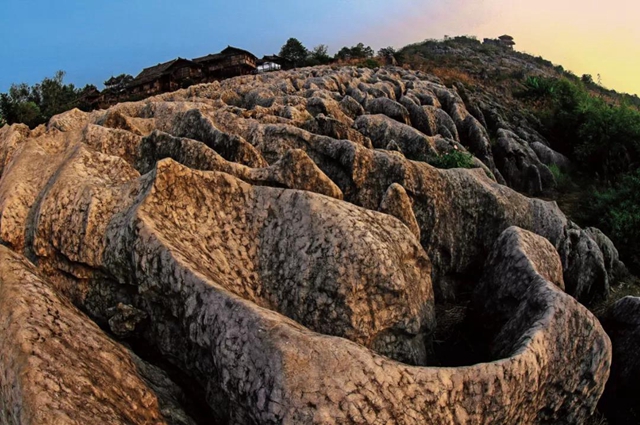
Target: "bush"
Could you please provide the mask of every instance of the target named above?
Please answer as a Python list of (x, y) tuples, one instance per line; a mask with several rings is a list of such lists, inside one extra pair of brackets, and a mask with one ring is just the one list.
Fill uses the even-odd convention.
[(555, 88), (556, 84), (556, 80), (553, 79), (535, 76), (530, 76), (525, 79), (523, 84), (526, 90), (521, 94), (524, 98), (525, 97), (537, 99), (547, 97), (553, 95)]
[(566, 190), (570, 189), (571, 181), (569, 175), (565, 173), (555, 164), (548, 165), (548, 167), (554, 177), (557, 184), (557, 188), (560, 190)]
[(430, 162), (434, 167), (445, 169), (458, 168), (475, 168), (475, 165), (473, 161), (473, 157), (470, 153), (457, 150), (454, 150), (450, 152), (440, 155)]
[(590, 197), (584, 200), (582, 210), (584, 215), (582, 218), (585, 223), (598, 227), (610, 237), (619, 250), (623, 260), (637, 272), (640, 261), (640, 169), (626, 175), (615, 185), (605, 191), (597, 191)]
[(369, 69), (379, 68), (381, 65), (379, 61), (375, 59), (371, 58), (365, 60), (358, 63), (358, 66), (362, 67), (371, 68)]
[(631, 171), (640, 161), (640, 111), (624, 104), (620, 105), (609, 104), (601, 98), (592, 95), (581, 81), (575, 82), (566, 78), (555, 79), (536, 77), (529, 77), (524, 82), (525, 90), (521, 96), (538, 101), (538, 115), (542, 124), (541, 132), (551, 143), (554, 148), (572, 158), (585, 172), (606, 182), (613, 182), (621, 175)]

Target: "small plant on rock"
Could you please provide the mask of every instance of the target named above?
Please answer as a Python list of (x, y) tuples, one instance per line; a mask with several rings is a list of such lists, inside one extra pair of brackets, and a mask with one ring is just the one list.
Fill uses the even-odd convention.
[(459, 168), (475, 168), (475, 165), (473, 161), (473, 157), (470, 153), (457, 150), (451, 150), (453, 151), (443, 154), (442, 154), (435, 158), (431, 163), (435, 167), (444, 169)]

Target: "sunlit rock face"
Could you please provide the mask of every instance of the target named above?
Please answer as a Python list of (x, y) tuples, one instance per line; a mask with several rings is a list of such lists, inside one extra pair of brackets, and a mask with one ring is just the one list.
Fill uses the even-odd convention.
[[(611, 357), (610, 341), (595, 318), (570, 295), (586, 302), (605, 295), (620, 264), (613, 244), (596, 229), (582, 230), (566, 219), (555, 203), (530, 198), (516, 191), (544, 190), (549, 150), (524, 146), (529, 142), (505, 130), (500, 161), (494, 154), (486, 124), (469, 112), (461, 95), (428, 76), (395, 68), (372, 70), (320, 67), (225, 80), (89, 113), (73, 110), (32, 131), (20, 124), (0, 129), (0, 305), (0, 372), (3, 377), (0, 399), (13, 423), (80, 423), (100, 409), (104, 423), (317, 423), (402, 423), (411, 424), (582, 423), (593, 412), (607, 380)], [(460, 367), (439, 368), (436, 309), (440, 303), (458, 303), (468, 309), (492, 361)], [(473, 153), (472, 169), (440, 169), (432, 166), (454, 152)], [(63, 389), (84, 378), (94, 399), (82, 405)], [(68, 354), (69, 361), (53, 365), (38, 362), (42, 357)], [(39, 376), (61, 376), (54, 386), (40, 382)], [(56, 404), (34, 396), (44, 391)], [(105, 378), (114, 388), (99, 392)], [(35, 328), (46, 338), (28, 337)], [(87, 340), (86, 348), (71, 342)]]

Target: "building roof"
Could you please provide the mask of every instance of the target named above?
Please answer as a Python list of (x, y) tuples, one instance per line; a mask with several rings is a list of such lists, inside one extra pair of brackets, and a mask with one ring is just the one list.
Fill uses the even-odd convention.
[(213, 61), (221, 59), (225, 57), (230, 56), (236, 54), (245, 54), (256, 59), (258, 58), (250, 52), (245, 50), (230, 46), (229, 46), (220, 52), (215, 54), (211, 54), (201, 57), (193, 59), (193, 62), (199, 63)]
[(154, 66), (143, 69), (141, 73), (137, 75), (134, 79), (130, 84), (132, 86), (143, 84), (153, 81), (168, 73), (174, 65), (180, 63), (189, 64), (195, 67), (198, 65), (192, 61), (185, 59), (181, 58), (177, 58), (170, 61), (163, 63), (158, 64)]
[(507, 41), (513, 41), (513, 37), (508, 35), (503, 35), (499, 37), (500, 40)]
[(266, 55), (259, 59), (257, 60), (257, 64), (260, 65), (267, 63), (271, 63), (282, 64), (287, 61), (281, 57), (277, 55)]

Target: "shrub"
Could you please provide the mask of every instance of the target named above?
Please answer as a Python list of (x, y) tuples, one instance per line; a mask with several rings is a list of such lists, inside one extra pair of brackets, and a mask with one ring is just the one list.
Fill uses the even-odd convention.
[(584, 200), (582, 210), (584, 215), (582, 218), (585, 223), (598, 227), (610, 237), (619, 250), (624, 261), (637, 272), (640, 261), (640, 170), (636, 170), (632, 173), (626, 174), (617, 184), (603, 191), (597, 191), (590, 197)]
[(378, 60), (371, 58), (366, 59), (366, 60), (359, 62), (359, 66), (368, 68), (372, 69), (377, 68), (381, 66), (380, 62)]
[(538, 115), (542, 124), (541, 131), (551, 143), (554, 148), (572, 158), (587, 173), (604, 181), (615, 181), (618, 176), (628, 172), (640, 161), (640, 111), (625, 104), (620, 105), (610, 104), (603, 99), (592, 95), (581, 81), (575, 82), (566, 78), (554, 79), (538, 77), (529, 77), (524, 82), (525, 90), (521, 96), (537, 101)]
[(470, 153), (457, 150), (453, 150), (453, 151), (440, 155), (430, 162), (434, 167), (445, 169), (458, 168), (475, 168), (475, 165), (473, 161), (473, 157)]
[(523, 84), (526, 90), (520, 94), (524, 97), (532, 98), (536, 99), (550, 96), (554, 93), (556, 84), (556, 80), (554, 79), (535, 76), (530, 76), (525, 79)]
[(556, 164), (552, 164), (548, 166), (548, 167), (555, 179), (557, 184), (557, 189), (564, 190), (568, 189), (571, 182), (569, 175), (565, 174)]

